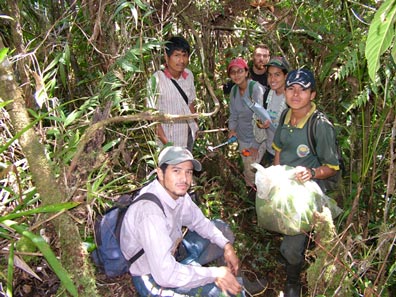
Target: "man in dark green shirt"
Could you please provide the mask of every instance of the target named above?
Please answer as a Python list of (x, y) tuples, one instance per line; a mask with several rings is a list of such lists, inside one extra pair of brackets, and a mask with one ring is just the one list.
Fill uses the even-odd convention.
[[(312, 72), (306, 69), (299, 69), (290, 71), (286, 79), (285, 94), (286, 102), (290, 108), (285, 117), (284, 123), (280, 123), (275, 133), (273, 144), (275, 151), (274, 165), (287, 165), (297, 167), (297, 172), (295, 178), (302, 183), (311, 180), (316, 180), (321, 187), (320, 181), (336, 174), (339, 169), (339, 165), (334, 130), (330, 122), (324, 117), (318, 120), (315, 137), (317, 155), (311, 152), (308, 140), (307, 125), (308, 120), (312, 115), (316, 109), (316, 105), (312, 102), (316, 96), (315, 85), (315, 80)], [(287, 277), (285, 291), (285, 297), (299, 297), (301, 289), (300, 280), (300, 274), (304, 261), (304, 254), (307, 242), (307, 236), (303, 234), (291, 236), (285, 235), (280, 248), (282, 254), (286, 260), (286, 271)]]

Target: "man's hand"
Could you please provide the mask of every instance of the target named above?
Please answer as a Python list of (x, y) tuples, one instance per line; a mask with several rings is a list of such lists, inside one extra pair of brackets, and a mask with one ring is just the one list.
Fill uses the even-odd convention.
[(237, 275), (239, 268), (239, 260), (235, 252), (231, 243), (227, 243), (224, 248), (224, 256), (225, 262), (226, 262), (228, 267), (234, 275)]
[(239, 283), (236, 278), (231, 272), (231, 271), (228, 267), (222, 266), (224, 267), (219, 267), (221, 270), (221, 276), (217, 277), (215, 283), (222, 291), (226, 296), (229, 293), (233, 294), (231, 295), (236, 295), (241, 292), (242, 288), (242, 287)]
[[(305, 182), (314, 178), (317, 179), (324, 179), (332, 176), (336, 174), (337, 171), (325, 165), (323, 165), (313, 169), (300, 166), (297, 166), (296, 169), (295, 179), (301, 182)], [(314, 177), (313, 174), (312, 169), (313, 171), (314, 169)]]
[(295, 179), (300, 182), (305, 182), (311, 179), (312, 176), (309, 169), (305, 167), (301, 166), (297, 166), (296, 168)]
[(252, 158), (257, 159), (257, 158), (259, 155), (258, 149), (256, 148), (251, 147), (249, 148), (248, 149), (250, 153)]
[(236, 131), (232, 130), (230, 130), (228, 134), (228, 138), (230, 138), (234, 136), (237, 137), (237, 135)]
[(256, 123), (258, 128), (262, 129), (269, 128), (270, 126), (270, 121), (268, 120), (264, 121), (264, 122), (260, 120), (256, 120), (258, 121)]

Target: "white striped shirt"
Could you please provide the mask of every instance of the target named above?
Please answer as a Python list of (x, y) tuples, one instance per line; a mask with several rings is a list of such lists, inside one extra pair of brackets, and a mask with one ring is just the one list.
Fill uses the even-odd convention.
[[(188, 97), (188, 106), (176, 87), (163, 71), (158, 71), (153, 74), (148, 83), (148, 91), (147, 106), (165, 114), (178, 115), (187, 115), (191, 113), (189, 106), (196, 98), (196, 93), (194, 83), (194, 78), (192, 73), (189, 69), (185, 69), (186, 75), (182, 75), (179, 79), (175, 79)], [(190, 127), (193, 138), (195, 138), (195, 134), (198, 130), (198, 126), (195, 120), (191, 119), (192, 120), (179, 120), (171, 122), (165, 122), (161, 124), (168, 141), (172, 142), (175, 146), (179, 146), (186, 147), (188, 139), (188, 128)], [(158, 145), (162, 146), (161, 140), (157, 139)]]

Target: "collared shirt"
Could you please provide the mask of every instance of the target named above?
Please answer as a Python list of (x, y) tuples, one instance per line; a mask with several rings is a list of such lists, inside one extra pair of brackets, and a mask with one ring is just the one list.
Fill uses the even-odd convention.
[[(187, 68), (178, 79), (173, 78), (184, 91), (188, 99), (188, 105), (185, 101), (180, 93), (171, 80), (169, 71), (166, 69), (163, 71), (158, 71), (153, 74), (148, 83), (148, 88), (147, 106), (165, 114), (178, 115), (187, 115), (191, 114), (189, 107), (196, 98), (196, 92), (194, 84), (194, 80), (192, 72)], [(188, 140), (188, 132), (190, 127), (193, 139), (198, 129), (198, 126), (195, 120), (191, 119), (192, 120), (181, 120), (169, 121), (161, 123), (168, 141), (172, 142), (176, 146), (186, 147)], [(162, 146), (161, 142), (157, 140), (158, 145)]]
[(142, 247), (145, 252), (138, 260), (131, 265), (130, 270), (131, 275), (144, 275), (151, 274), (156, 282), (160, 286), (172, 288), (193, 288), (214, 282), (220, 272), (218, 267), (203, 267), (179, 264), (172, 255), (182, 235), (182, 226), (188, 227), (190, 231), (195, 231), (223, 249), (228, 241), (218, 229), (204, 215), (188, 194), (175, 200), (171, 197), (159, 182), (155, 180), (141, 190), (141, 194), (148, 192), (155, 194), (160, 200), (164, 208), (166, 217), (156, 203), (149, 201), (140, 201), (129, 208), (125, 216), (121, 230), (121, 248), (124, 255), (127, 259), (132, 258)]
[(316, 109), (316, 106), (313, 102), (311, 109), (305, 117), (300, 121), (296, 127), (290, 125), (291, 114), (291, 110), (287, 111), (283, 126), (281, 122), (276, 131), (273, 143), (273, 148), (278, 151), (280, 151), (280, 165), (299, 166), (304, 166), (310, 168), (315, 168), (324, 165), (339, 171), (339, 164), (337, 156), (337, 150), (334, 130), (329, 122), (325, 121), (318, 121), (316, 131), (316, 144), (317, 156), (313, 155), (309, 148), (306, 122)]
[[(263, 88), (259, 83), (255, 83), (253, 87), (253, 94), (249, 94), (249, 84), (251, 80), (248, 78), (248, 86), (244, 93), (243, 97), (241, 96), (239, 91), (239, 87), (236, 85), (232, 88), (238, 88), (234, 95), (234, 90), (231, 91), (230, 96), (230, 116), (228, 126), (229, 130), (233, 130), (236, 131), (237, 136), (239, 144), (243, 143), (247, 146), (244, 147), (252, 147), (257, 148), (261, 145), (256, 141), (253, 131), (253, 126), (252, 122), (253, 116), (253, 112), (247, 105), (242, 98), (251, 96), (252, 99), (256, 102), (262, 101), (263, 94), (264, 92)], [(240, 150), (242, 148), (240, 144)]]

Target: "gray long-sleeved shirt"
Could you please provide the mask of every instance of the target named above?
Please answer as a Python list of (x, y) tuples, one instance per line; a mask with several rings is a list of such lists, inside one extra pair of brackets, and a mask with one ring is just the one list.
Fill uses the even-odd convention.
[(157, 180), (156, 180), (141, 190), (140, 194), (148, 192), (152, 193), (158, 197), (164, 208), (166, 217), (156, 203), (149, 201), (140, 201), (128, 209), (123, 222), (120, 235), (121, 250), (126, 258), (132, 258), (142, 247), (145, 253), (135, 262), (130, 266), (131, 275), (144, 275), (151, 274), (156, 282), (160, 286), (172, 288), (194, 288), (214, 282), (222, 273), (219, 267), (205, 267), (186, 265), (177, 262), (172, 254), (182, 236), (182, 226), (187, 226), (190, 231), (194, 231), (223, 249), (228, 241), (219, 229), (204, 216), (202, 212), (187, 194), (174, 200)]
[[(253, 126), (252, 122), (253, 116), (253, 111), (244, 103), (243, 97), (249, 98), (250, 94), (249, 89), (249, 84), (251, 80), (249, 78), (247, 89), (242, 97), (240, 94), (239, 89), (237, 85), (233, 87), (238, 89), (235, 93), (233, 88), (230, 94), (230, 116), (228, 126), (229, 130), (234, 130), (237, 134), (238, 141), (247, 144), (247, 148), (249, 146), (254, 148), (258, 148), (260, 144), (256, 141), (253, 132)], [(251, 98), (256, 102), (262, 102), (264, 92), (264, 88), (260, 83), (256, 82), (253, 87)]]

